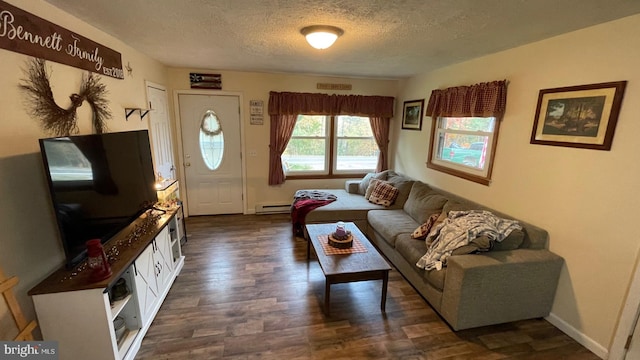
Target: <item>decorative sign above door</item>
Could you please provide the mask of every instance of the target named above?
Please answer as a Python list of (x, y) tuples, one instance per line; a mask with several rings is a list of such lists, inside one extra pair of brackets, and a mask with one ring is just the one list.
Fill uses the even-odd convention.
[(191, 88), (196, 89), (207, 89), (222, 90), (222, 85), (221, 74), (212, 74), (194, 73), (190, 73), (190, 82)]
[(124, 79), (124, 73), (122, 65), (121, 54), (111, 49), (72, 32), (66, 29), (0, 0), (0, 48), (75, 67), (118, 79)]

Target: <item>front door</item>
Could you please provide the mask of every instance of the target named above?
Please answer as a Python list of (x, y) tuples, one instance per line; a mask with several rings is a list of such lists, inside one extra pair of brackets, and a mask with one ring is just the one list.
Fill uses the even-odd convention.
[(179, 100), (182, 140), (184, 157), (183, 162), (186, 181), (187, 205), (189, 215), (211, 215), (239, 213), (243, 213), (243, 192), (240, 125), (240, 104), (239, 97), (234, 95), (207, 95), (179, 94)]

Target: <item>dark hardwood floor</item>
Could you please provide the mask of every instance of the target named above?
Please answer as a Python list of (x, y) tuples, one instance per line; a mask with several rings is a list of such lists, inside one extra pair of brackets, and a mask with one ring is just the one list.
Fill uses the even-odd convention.
[(185, 265), (143, 341), (137, 359), (358, 359), (599, 359), (593, 354), (543, 319), (537, 319), (454, 332), (395, 270), (390, 271), (386, 312), (380, 312), (380, 281), (372, 281), (333, 285), (331, 292), (331, 318), (323, 314), (324, 278), (316, 260), (306, 261), (306, 240), (292, 237), (288, 215), (230, 215), (226, 216), (192, 217), (187, 219), (188, 241), (183, 250), (186, 260)]

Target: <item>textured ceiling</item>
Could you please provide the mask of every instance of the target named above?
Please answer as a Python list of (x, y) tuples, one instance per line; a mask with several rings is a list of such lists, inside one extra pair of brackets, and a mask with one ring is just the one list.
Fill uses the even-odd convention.
[[(298, 73), (385, 78), (400, 78), (426, 72), (437, 68), (640, 12), (640, 0), (352, 0), (45, 0), (57, 7), (118, 38), (134, 48), (169, 66), (208, 69)], [(328, 50), (317, 50), (310, 47), (299, 32), (302, 27), (316, 24), (340, 26), (346, 33)]]

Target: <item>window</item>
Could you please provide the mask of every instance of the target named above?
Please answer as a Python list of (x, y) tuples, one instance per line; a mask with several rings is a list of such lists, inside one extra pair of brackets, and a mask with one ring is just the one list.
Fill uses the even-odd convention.
[(204, 161), (206, 165), (210, 170), (214, 170), (218, 169), (222, 162), (224, 154), (224, 134), (219, 120), (215, 112), (211, 110), (207, 110), (201, 122), (201, 125), (199, 133), (199, 141), (201, 153)]
[(495, 145), (497, 138), (497, 121), (495, 117), (439, 117), (433, 127), (432, 144), (429, 155), (428, 167), (432, 168), (474, 181), (485, 184), (489, 184)]
[(334, 153), (336, 153), (334, 173), (344, 172), (357, 173), (374, 171), (377, 165), (379, 150), (374, 138), (368, 117), (346, 116), (337, 116), (335, 149)]
[(315, 176), (324, 175), (360, 174), (376, 170), (379, 150), (372, 133), (369, 117), (348, 116), (298, 115), (292, 136), (282, 156), (283, 167), (286, 175), (290, 176), (307, 175)]
[(466, 86), (462, 86), (433, 90), (428, 103), (426, 114), (432, 118), (431, 139), (427, 163), (427, 167), (485, 185), (489, 185), (490, 181), (500, 122), (505, 111), (507, 80), (502, 80)]

